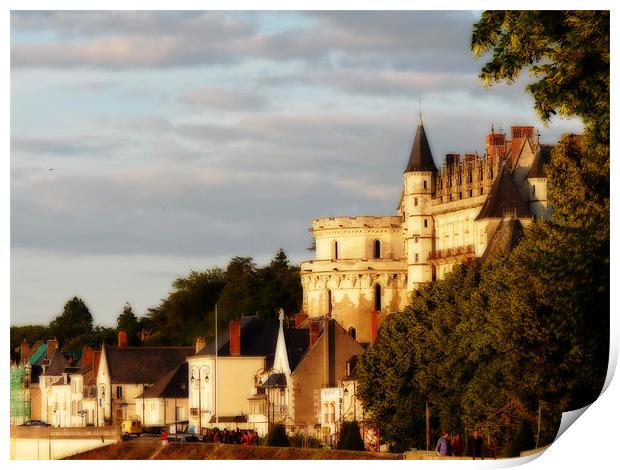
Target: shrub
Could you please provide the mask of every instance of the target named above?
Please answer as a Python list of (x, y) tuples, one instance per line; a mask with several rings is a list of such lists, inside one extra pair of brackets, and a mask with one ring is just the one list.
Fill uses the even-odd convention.
[(506, 451), (507, 457), (518, 457), (521, 451), (530, 450), (535, 447), (535, 439), (531, 424), (527, 421), (523, 421), (520, 426), (519, 430), (510, 443)]
[(283, 424), (276, 424), (272, 426), (272, 427), (267, 436), (267, 446), (286, 447), (290, 447), (290, 442)]
[(337, 449), (344, 450), (354, 450), (363, 451), (365, 448), (357, 421), (346, 422), (346, 421), (342, 423), (340, 430), (340, 434), (337, 446)]

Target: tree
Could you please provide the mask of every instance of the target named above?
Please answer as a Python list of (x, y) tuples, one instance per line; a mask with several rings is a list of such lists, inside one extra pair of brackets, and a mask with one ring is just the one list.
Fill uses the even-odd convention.
[(282, 307), (287, 314), (297, 313), (301, 307), (302, 293), (299, 266), (291, 266), (285, 252), (280, 248), (270, 264), (258, 270), (258, 277), (259, 287), (257, 295), (257, 311), (261, 317), (274, 319), (277, 318), (276, 312)]
[[(49, 326), (51, 332), (59, 341), (61, 347), (67, 347), (67, 343), (71, 340), (81, 337), (83, 338), (89, 335), (93, 330), (93, 318), (88, 308), (81, 298), (75, 297), (65, 304), (63, 312), (52, 321)], [(72, 341), (72, 346), (79, 345), (83, 340), (76, 342)]]
[(127, 334), (129, 345), (133, 346), (138, 345), (139, 341), (138, 335), (139, 331), (139, 326), (138, 319), (134, 313), (130, 304), (126, 303), (122, 311), (117, 318), (117, 324), (116, 333), (124, 330)]
[(273, 424), (267, 436), (266, 440), (268, 446), (281, 447), (290, 447), (290, 442), (283, 424)]
[(474, 27), (471, 44), (474, 53), (478, 58), (491, 51), (493, 58), (483, 66), (480, 76), (485, 84), (503, 81), (513, 82), (524, 68), (528, 68), (531, 75), (540, 79), (526, 87), (533, 96), (537, 113), (544, 121), (548, 121), (553, 115), (558, 114), (569, 117), (576, 116), (582, 119), (587, 129), (592, 132), (595, 139), (603, 143), (609, 143), (609, 67), (610, 61), (609, 38), (609, 11), (485, 11)]
[(354, 420), (355, 421), (344, 421), (340, 428), (339, 438), (337, 446), (337, 449), (344, 450), (348, 450), (361, 451), (365, 450), (364, 443), (361, 434), (358, 422)]
[(225, 325), (228, 321), (243, 315), (251, 315), (256, 314), (258, 293), (259, 281), (256, 265), (251, 257), (234, 257), (230, 261), (227, 267), (225, 275), (225, 284), (218, 301), (218, 307), (220, 315), (218, 320), (220, 325)]

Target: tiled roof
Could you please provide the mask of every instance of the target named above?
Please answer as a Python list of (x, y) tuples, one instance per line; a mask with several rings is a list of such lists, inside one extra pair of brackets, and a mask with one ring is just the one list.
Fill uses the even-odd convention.
[(154, 384), (159, 379), (185, 361), (195, 350), (191, 347), (119, 347), (105, 345), (106, 358), (110, 375), (111, 383), (122, 384)]
[(475, 220), (479, 220), (489, 218), (502, 218), (507, 214), (511, 214), (519, 218), (529, 218), (531, 215), (528, 206), (523, 200), (505, 165), (501, 166), (500, 173), (494, 182), (488, 196)]
[(486, 261), (487, 258), (493, 254), (502, 251), (507, 253), (516, 246), (523, 235), (523, 227), (520, 221), (513, 217), (502, 220), (496, 229), (491, 238), (481, 258), (482, 262)]
[(527, 175), (527, 178), (546, 178), (545, 165), (549, 160), (552, 146), (548, 145), (540, 145), (535, 155), (534, 160)]
[(65, 370), (69, 365), (69, 361), (62, 352), (58, 349), (56, 349), (44, 374), (40, 375), (49, 376), (60, 376)]
[(409, 160), (405, 172), (422, 171), (437, 171), (423, 125), (421, 122), (417, 128), (416, 135), (413, 144)]
[[(144, 392), (144, 398), (188, 398), (189, 394), (188, 387), (188, 362), (184, 362), (163, 376)], [(142, 398), (142, 395), (141, 395), (136, 398)]]

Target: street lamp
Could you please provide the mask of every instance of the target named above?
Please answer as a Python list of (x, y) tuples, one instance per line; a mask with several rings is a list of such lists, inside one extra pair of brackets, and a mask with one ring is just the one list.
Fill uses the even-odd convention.
[[(103, 403), (105, 399), (105, 385), (101, 384), (99, 389), (100, 391), (101, 398), (99, 398), (99, 406), (102, 410), (102, 418), (105, 425), (105, 414), (104, 403)], [(99, 410), (97, 413), (97, 424), (99, 425), (98, 419), (99, 415)]]
[[(196, 366), (198, 365), (194, 365), (190, 367), (191, 379), (192, 384), (197, 383), (199, 390), (199, 434), (202, 434), (202, 407), (201, 403), (202, 381), (202, 372), (204, 369), (204, 379), (207, 384), (209, 381), (209, 377), (210, 369), (208, 365)], [(195, 370), (197, 373), (197, 378), (193, 375)]]

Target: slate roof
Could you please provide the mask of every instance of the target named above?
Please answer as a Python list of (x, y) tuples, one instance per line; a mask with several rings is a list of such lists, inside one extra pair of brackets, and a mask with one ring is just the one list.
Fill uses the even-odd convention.
[[(279, 328), (278, 322), (263, 319), (255, 317), (244, 317), (239, 320), (241, 333), (241, 356), (252, 356), (267, 357), (267, 367), (271, 367), (276, 347)], [(290, 367), (293, 371), (309, 347), (309, 331), (305, 328), (284, 328), (284, 333)], [(229, 330), (227, 329), (218, 334), (218, 357), (230, 356), (230, 347)], [(215, 355), (215, 342), (213, 341), (195, 355), (198, 356), (208, 356)]]
[(502, 165), (499, 175), (494, 182), (488, 196), (475, 220), (479, 220), (487, 218), (502, 218), (508, 213), (515, 215), (518, 218), (529, 218), (531, 215), (527, 204), (523, 200), (505, 165)]
[(538, 150), (535, 155), (533, 162), (527, 175), (527, 178), (546, 178), (545, 165), (549, 160), (552, 147), (551, 145), (540, 145)]
[(142, 394), (136, 398), (188, 398), (189, 394), (188, 385), (188, 362), (183, 362), (158, 380)]
[(49, 376), (59, 376), (66, 372), (66, 369), (70, 367), (75, 366), (77, 362), (66, 357), (64, 353), (60, 349), (56, 349), (44, 374), (40, 375)]
[(110, 375), (111, 383), (119, 384), (153, 384), (165, 374), (169, 372), (185, 361), (194, 351), (194, 347), (122, 347), (105, 345), (106, 359)]
[(502, 251), (507, 253), (516, 246), (523, 235), (524, 231), (521, 222), (517, 219), (513, 217), (503, 219), (496, 229), (491, 238), (480, 260), (484, 263), (492, 254)]
[(432, 171), (436, 172), (437, 170), (426, 135), (423, 124), (420, 122), (417, 129), (410, 156), (405, 172), (422, 171)]

